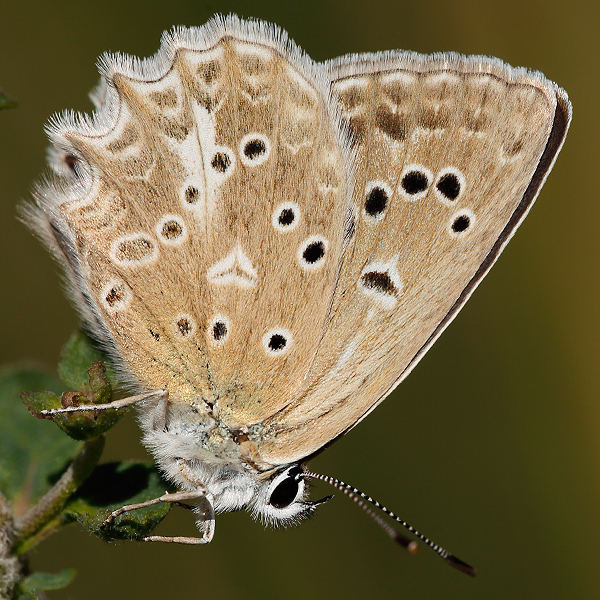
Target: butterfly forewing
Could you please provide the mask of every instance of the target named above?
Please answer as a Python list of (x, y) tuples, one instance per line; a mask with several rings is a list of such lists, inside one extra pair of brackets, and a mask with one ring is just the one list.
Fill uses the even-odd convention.
[(262, 24), (244, 25), (232, 19), (200, 29), (176, 31), (148, 68), (123, 57), (104, 58), (105, 84), (96, 95), (105, 121), (88, 128), (71, 119), (55, 128), (53, 141), (78, 162), (85, 182), (60, 201), (53, 235), (60, 244), (73, 243), (72, 269), (78, 270), (86, 304), (112, 344), (125, 372), (148, 389), (168, 388), (173, 402), (184, 401), (214, 406), (221, 420), (232, 428), (260, 422), (291, 402), (307, 374), (324, 331), (346, 236), (349, 196), (348, 155), (336, 117), (327, 101), (329, 83), (326, 72), (292, 44)]
[(536, 195), (534, 191), (524, 198), (534, 175), (542, 182), (566, 131), (566, 122), (559, 122), (560, 133), (552, 141), (551, 156), (540, 163), (554, 127), (557, 100), (562, 92), (542, 77), (505, 66), (498, 61), (446, 55), (432, 59), (401, 53), (339, 60), (330, 64), (332, 93), (352, 137), (356, 158), (354, 196), (357, 218), (353, 236), (346, 251), (332, 303), (327, 329), (300, 397), (266, 422), (261, 450), (265, 459), (274, 463), (296, 461), (312, 453), (357, 423), (374, 408), (407, 374), (467, 298), (477, 281), (483, 276)]

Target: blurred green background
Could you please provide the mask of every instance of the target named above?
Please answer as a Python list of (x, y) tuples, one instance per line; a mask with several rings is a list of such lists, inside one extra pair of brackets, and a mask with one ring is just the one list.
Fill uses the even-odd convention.
[[(275, 21), (315, 59), (323, 60), (343, 53), (401, 48), (424, 52), (451, 50), (495, 55), (510, 63), (539, 69), (566, 89), (574, 105), (574, 123), (558, 161), (534, 209), (485, 282), (408, 380), (359, 426), (312, 463), (313, 469), (345, 479), (379, 499), (443, 546), (480, 569), (474, 580), (453, 570), (424, 548), (415, 558), (395, 545), (349, 501), (341, 496), (320, 509), (316, 518), (296, 530), (266, 531), (245, 513), (219, 516), (214, 541), (208, 547), (101, 543), (73, 525), (32, 552), (32, 568), (54, 571), (74, 565), (80, 573), (71, 588), (50, 594), (55, 599), (202, 597), (221, 598), (275, 598), (538, 599), (597, 599), (600, 594), (600, 484), (599, 311), (600, 203), (598, 195), (600, 3), (593, 0), (420, 1), (275, 1), (89, 0), (84, 3), (3, 0), (0, 18), (0, 86), (20, 103), (18, 109), (0, 112), (0, 282), (1, 362), (31, 359), (53, 368), (61, 346), (77, 323), (76, 314), (62, 295), (56, 266), (29, 232), (15, 220), (15, 208), (43, 169), (46, 141), (42, 127), (50, 115), (62, 109), (91, 110), (86, 93), (97, 83), (95, 60), (105, 49), (145, 56), (156, 52), (161, 32), (173, 25), (201, 25), (215, 12), (231, 12)], [(129, 417), (111, 432), (105, 459), (145, 457), (135, 421)], [(193, 518), (185, 511), (173, 511), (162, 527), (162, 533), (194, 534)], [(326, 486), (318, 484), (313, 496), (331, 493)]]

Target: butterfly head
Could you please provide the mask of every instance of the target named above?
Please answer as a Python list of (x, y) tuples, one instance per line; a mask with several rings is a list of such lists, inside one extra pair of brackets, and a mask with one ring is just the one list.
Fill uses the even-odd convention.
[(260, 519), (265, 523), (272, 526), (280, 526), (284, 527), (293, 525), (310, 516), (315, 510), (317, 506), (330, 500), (333, 496), (329, 496), (317, 501), (307, 501), (308, 487), (305, 470), (299, 465), (293, 465), (277, 471), (260, 485), (256, 493), (252, 510), (253, 516)]

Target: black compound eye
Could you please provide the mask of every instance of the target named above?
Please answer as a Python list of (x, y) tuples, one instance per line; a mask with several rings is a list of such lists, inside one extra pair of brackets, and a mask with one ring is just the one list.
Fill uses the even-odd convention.
[(289, 470), (287, 476), (281, 481), (273, 491), (269, 499), (269, 504), (275, 508), (282, 509), (287, 507), (295, 501), (302, 481), (299, 476), (302, 472), (299, 466)]

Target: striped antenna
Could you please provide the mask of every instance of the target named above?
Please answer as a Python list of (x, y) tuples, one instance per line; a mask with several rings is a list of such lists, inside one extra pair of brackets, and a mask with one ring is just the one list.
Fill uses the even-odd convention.
[(472, 567), (433, 542), (387, 508), (366, 494), (344, 482), (329, 476), (306, 471), (305, 476), (326, 482), (342, 492), (349, 497), (381, 526), (392, 539), (413, 553), (417, 552), (417, 546), (416, 542), (399, 533), (368, 506), (366, 501), (399, 523), (416, 537), (429, 546), (451, 566), (471, 576), (476, 576), (476, 569)]

